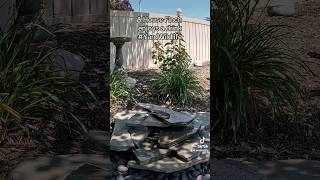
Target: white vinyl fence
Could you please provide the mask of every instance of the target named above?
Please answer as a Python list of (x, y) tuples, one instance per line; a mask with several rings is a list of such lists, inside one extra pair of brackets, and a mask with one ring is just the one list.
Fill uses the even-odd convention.
[[(132, 41), (127, 43), (123, 46), (124, 66), (129, 69), (141, 69), (154, 68), (156, 67), (153, 62), (152, 55), (153, 40), (138, 40), (137, 36), (138, 34), (138, 25), (137, 21), (138, 17), (145, 16), (152, 18), (166, 17), (171, 15), (151, 13), (132, 12), (120, 11), (111, 11), (110, 16), (110, 28), (111, 37), (131, 37)], [(188, 54), (191, 56), (193, 63), (200, 62), (204, 64), (210, 62), (210, 22), (205, 20), (198, 19), (186, 17), (182, 16), (182, 21), (180, 24), (182, 27), (182, 34), (185, 41), (184, 46), (185, 44)], [(115, 55), (115, 47), (112, 42), (110, 45), (111, 49), (111, 57), (110, 55), (111, 67), (115, 66), (114, 65)], [(166, 23), (148, 23), (148, 26), (165, 26), (170, 25), (170, 23)]]

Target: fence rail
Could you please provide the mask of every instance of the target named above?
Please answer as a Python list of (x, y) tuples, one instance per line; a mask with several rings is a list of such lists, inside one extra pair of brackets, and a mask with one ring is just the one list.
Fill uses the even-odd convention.
[[(138, 34), (138, 26), (137, 20), (139, 16), (146, 16), (152, 18), (157, 18), (170, 16), (165, 14), (149, 13), (133, 12), (115, 11), (111, 11), (110, 18), (110, 27), (111, 37), (115, 37), (119, 36), (124, 37), (131, 37), (132, 41), (125, 44), (123, 48), (124, 66), (130, 69), (137, 69), (154, 68), (155, 66), (153, 62), (152, 55), (153, 40), (140, 40), (137, 38)], [(189, 55), (191, 56), (193, 63), (198, 62), (204, 63), (208, 63), (210, 59), (210, 23), (209, 21), (186, 17), (182, 17), (182, 21), (180, 24), (182, 27), (182, 34), (184, 38), (186, 48)], [(115, 47), (111, 42), (111, 67), (115, 66), (114, 65), (115, 53)], [(177, 25), (173, 23), (166, 23), (148, 23), (147, 26), (158, 26)], [(164, 43), (168, 40), (160, 40)]]
[(95, 22), (103, 22), (107, 20), (107, 0), (44, 0), (44, 14), (48, 23), (48, 24), (63, 23), (74, 23)]

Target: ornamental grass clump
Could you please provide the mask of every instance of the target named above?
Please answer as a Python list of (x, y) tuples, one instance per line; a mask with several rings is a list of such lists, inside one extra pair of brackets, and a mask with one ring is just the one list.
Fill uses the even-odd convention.
[(231, 139), (236, 141), (239, 135), (245, 135), (248, 131), (249, 127), (256, 128), (255, 120), (262, 115), (257, 113), (257, 104), (266, 101), (265, 106), (270, 105), (272, 109), (273, 119), (277, 118), (283, 107), (288, 107), (292, 112), (296, 112), (297, 106), (297, 100), (302, 94), (298, 78), (303, 78), (297, 67), (306, 67), (301, 61), (289, 55), (288, 50), (283, 48), (282, 44), (284, 35), (281, 31), (284, 26), (265, 24), (259, 21), (252, 21), (253, 14), (257, 5), (258, 1), (251, 5), (250, 0), (232, 0), (228, 1), (214, 0), (212, 8), (212, 20), (213, 28), (211, 33), (213, 34), (211, 52), (213, 58), (211, 66), (213, 95), (212, 103), (214, 118), (210, 126), (225, 139)]
[(204, 90), (197, 78), (194, 72), (189, 68), (191, 61), (191, 59), (187, 52), (185, 47), (182, 43), (183, 39), (179, 40), (173, 40), (163, 45), (159, 42), (155, 42), (154, 45), (153, 58), (156, 64), (158, 65), (161, 72), (156, 75), (156, 79), (153, 83), (153, 88), (155, 93), (162, 102), (164, 102), (175, 105), (178, 104), (184, 105), (191, 100), (191, 97), (198, 97), (203, 95)]
[[(9, 31), (0, 36), (0, 129), (0, 135), (8, 129), (17, 128), (29, 134), (33, 131), (36, 124), (48, 125), (52, 123), (61, 125), (66, 127), (70, 133), (81, 133), (87, 130), (83, 122), (81, 122), (74, 108), (74, 104), (80, 104), (95, 103), (95, 97), (88, 87), (75, 80), (71, 79), (67, 76), (60, 76), (56, 71), (54, 63), (54, 49), (42, 46), (33, 42), (36, 32), (41, 28), (39, 20), (37, 19), (23, 27), (19, 24), (13, 25)], [(35, 133), (41, 134), (41, 129)]]

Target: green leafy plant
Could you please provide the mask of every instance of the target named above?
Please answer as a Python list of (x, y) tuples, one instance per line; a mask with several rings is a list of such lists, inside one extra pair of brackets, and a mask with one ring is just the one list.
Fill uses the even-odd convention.
[(185, 105), (189, 101), (191, 96), (202, 96), (204, 91), (204, 90), (200, 83), (197, 79), (193, 71), (185, 67), (181, 66), (176, 66), (169, 71), (165, 71), (161, 73), (157, 74), (156, 80), (153, 85), (154, 90), (156, 95), (157, 93), (159, 97), (162, 101), (168, 102), (171, 104), (180, 104)]
[(215, 117), (211, 124), (215, 132), (219, 132), (224, 139), (230, 139), (230, 133), (234, 134), (232, 139), (236, 141), (237, 137), (247, 133), (249, 126), (257, 128), (254, 123), (258, 116), (257, 111), (258, 104), (263, 102), (262, 99), (266, 102), (264, 106), (270, 105), (272, 109), (274, 119), (276, 119), (281, 111), (282, 107), (289, 107), (294, 113), (297, 108), (296, 100), (302, 93), (298, 78), (303, 78), (297, 67), (307, 67), (302, 63), (290, 55), (281, 41), (284, 35), (281, 31), (282, 26), (264, 24), (259, 21), (252, 21), (253, 14), (258, 1), (255, 1), (254, 5), (250, 4), (251, 0), (232, 0), (228, 1), (216, 0), (213, 2), (211, 14), (213, 27), (212, 35), (213, 34), (211, 54), (213, 58), (211, 64), (213, 96), (212, 101), (213, 113)]
[(133, 90), (133, 88), (129, 86), (124, 77), (125, 77), (125, 73), (123, 69), (117, 69), (113, 71), (110, 76), (110, 100), (111, 102), (115, 102), (121, 100), (123, 100), (127, 98), (132, 94)]
[[(182, 39), (178, 40), (172, 40), (169, 42), (164, 44), (164, 45), (159, 41), (154, 42), (153, 49), (152, 54), (153, 52), (152, 58), (154, 59), (154, 63), (159, 65), (159, 68), (163, 71), (168, 71), (173, 68), (177, 66), (182, 66), (187, 67), (189, 66), (191, 62), (191, 58), (188, 54), (185, 47), (182, 43), (185, 40)], [(182, 36), (180, 32), (180, 37)]]
[[(81, 132), (86, 129), (83, 124), (75, 114), (73, 108), (73, 103), (85, 104), (93, 102), (94, 104), (95, 97), (88, 87), (75, 80), (68, 78), (68, 76), (59, 76), (55, 69), (54, 62), (53, 49), (51, 49), (32, 42), (36, 32), (40, 27), (38, 17), (35, 21), (20, 29), (21, 25), (15, 25), (6, 33), (0, 36), (0, 114), (0, 132), (6, 128), (21, 127), (25, 130), (34, 123), (50, 124), (48, 122), (54, 122), (64, 124), (73, 132)], [(52, 118), (60, 115), (64, 117), (59, 119)]]

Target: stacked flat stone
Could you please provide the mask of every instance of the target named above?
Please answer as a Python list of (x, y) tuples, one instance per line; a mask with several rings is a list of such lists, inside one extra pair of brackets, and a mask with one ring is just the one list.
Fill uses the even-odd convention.
[(128, 162), (128, 167), (139, 169), (155, 171), (165, 173), (170, 173), (186, 169), (197, 164), (209, 161), (209, 148), (210, 138), (209, 134), (210, 118), (210, 113), (207, 112), (194, 114), (186, 112), (177, 112), (167, 108), (152, 104), (138, 103), (135, 110), (122, 112), (117, 114), (114, 116), (115, 124), (111, 138), (110, 145), (110, 149), (114, 151), (132, 151), (136, 157), (132, 160)]

